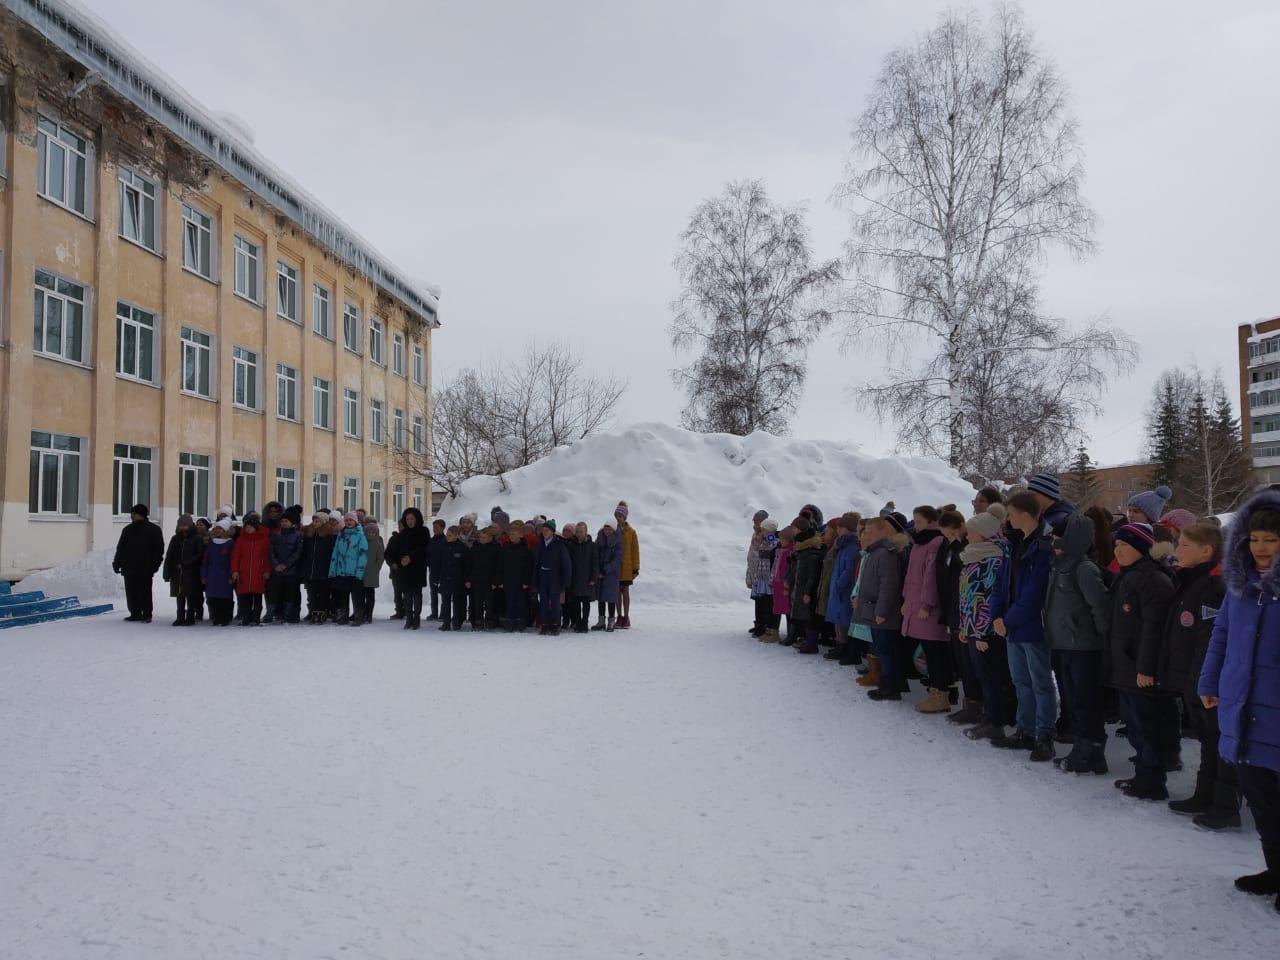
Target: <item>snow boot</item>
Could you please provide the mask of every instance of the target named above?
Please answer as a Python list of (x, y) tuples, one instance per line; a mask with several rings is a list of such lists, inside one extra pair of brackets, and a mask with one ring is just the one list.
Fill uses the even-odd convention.
[(856, 650), (852, 644), (847, 644), (842, 655), (838, 661), (838, 665), (843, 666), (854, 666), (859, 669), (859, 672), (865, 672), (865, 667), (860, 653)]
[(1241, 824), (1239, 795), (1234, 785), (1218, 782), (1214, 784), (1213, 797), (1208, 810), (1193, 819), (1193, 823), (1200, 828), (1212, 830), (1237, 829)]
[(1046, 762), (1052, 760), (1055, 755), (1055, 742), (1053, 734), (1044, 734), (1036, 737), (1034, 746), (1030, 754), (1030, 760), (1033, 762)]
[(1035, 738), (1016, 727), (1011, 735), (991, 740), (993, 747), (1009, 750), (1032, 750), (1036, 745)]
[(995, 724), (989, 723), (984, 721), (969, 729), (964, 731), (965, 736), (970, 739), (976, 741), (985, 739), (993, 741), (999, 739), (1004, 739), (1006, 735), (1003, 727)]
[(778, 629), (770, 628), (765, 631), (758, 639), (762, 642), (767, 643), (777, 643), (779, 639)]
[(1151, 781), (1141, 776), (1135, 776), (1126, 786), (1121, 788), (1124, 794), (1132, 798), (1147, 801), (1164, 801), (1168, 799), (1167, 787)]
[(869, 655), (867, 659), (869, 666), (868, 672), (859, 677), (855, 681), (857, 685), (868, 688), (874, 688), (879, 686), (881, 681), (881, 668), (879, 658), (875, 655)]
[[(594, 631), (603, 631), (607, 629), (605, 617), (601, 615), (591, 629)], [(762, 627), (759, 634), (755, 630), (751, 631), (751, 635), (758, 637), (763, 633)]]
[(842, 660), (845, 655), (846, 646), (842, 644), (835, 644), (823, 655), (825, 660)]
[(1181, 814), (1204, 814), (1209, 812), (1213, 804), (1213, 782), (1204, 776), (1198, 774), (1194, 791), (1191, 797), (1181, 800), (1169, 801), (1168, 806), (1171, 811)]
[(1264, 847), (1263, 852), (1266, 869), (1261, 873), (1237, 878), (1234, 883), (1237, 890), (1254, 895), (1280, 895), (1280, 847)]
[(961, 725), (980, 724), (983, 714), (983, 706), (982, 702), (965, 698), (964, 703), (960, 710), (948, 715), (947, 721)]
[(798, 644), (794, 647), (795, 652), (799, 654), (814, 655), (820, 653), (820, 648), (818, 643), (805, 641), (805, 642)]
[(1078, 775), (1083, 774), (1106, 775), (1109, 771), (1105, 753), (1105, 742), (1099, 743), (1082, 741), (1084, 752), (1075, 760), (1069, 758), (1063, 765), (1063, 769)]
[(869, 698), (874, 701), (900, 701), (902, 698), (901, 694), (895, 690), (890, 690), (883, 688), (878, 688), (868, 691)]
[(605, 632), (614, 632), (616, 628), (616, 624), (615, 617), (611, 616), (607, 620), (605, 627), (604, 626)]
[(945, 714), (951, 712), (946, 691), (934, 688), (929, 688), (926, 698), (915, 705), (915, 710), (923, 714)]

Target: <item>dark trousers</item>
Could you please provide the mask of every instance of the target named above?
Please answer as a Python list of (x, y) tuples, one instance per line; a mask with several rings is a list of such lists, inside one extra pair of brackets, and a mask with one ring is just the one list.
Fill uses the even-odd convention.
[(952, 639), (951, 644), (953, 663), (957, 666), (965, 699), (970, 702), (981, 703), (983, 699), (983, 694), (981, 682), (974, 667), (968, 644), (962, 643), (957, 639)]
[(562, 617), (562, 604), (560, 592), (544, 586), (539, 592), (539, 614), (541, 624), (546, 627), (560, 626)]
[(394, 604), (394, 608), (393, 615), (398, 618), (406, 615), (408, 611), (407, 607), (405, 591), (403, 585), (403, 576), (401, 572), (393, 568), (390, 573), (390, 577), (393, 588)]
[(897, 630), (871, 627), (873, 651), (880, 660), (881, 676), (880, 689), (892, 692), (900, 689), (901, 684), (905, 684), (905, 675), (901, 670), (897, 649), (901, 636)]
[(1009, 671), (1006, 640), (993, 634), (983, 639), (989, 645), (985, 652), (978, 650), (977, 643), (978, 638), (970, 637), (968, 644), (970, 659), (981, 686), (984, 711), (984, 722), (1000, 726), (1006, 726), (1013, 722), (1014, 698), (1011, 676)]
[(439, 580), (432, 580), (429, 585), (430, 597), (430, 619), (441, 619), (441, 588)]
[(231, 624), (234, 604), (232, 598), (209, 598), (208, 603), (210, 619), (210, 623), (215, 626), (221, 626)]
[(312, 615), (321, 613), (328, 614), (332, 606), (330, 595), (329, 582), (325, 580), (315, 580), (306, 582), (306, 588), (308, 608), (308, 614)]
[(334, 604), (334, 611), (339, 619), (345, 617), (358, 622), (363, 619), (364, 589), (362, 580), (354, 577), (336, 577), (331, 582), (331, 587)]
[(259, 593), (240, 594), (241, 612), (241, 625), (252, 625), (261, 623), (263, 608), (263, 594)]
[(1167, 783), (1166, 764), (1169, 758), (1167, 732), (1171, 719), (1176, 721), (1176, 705), (1169, 695), (1120, 690), (1120, 707), (1128, 741), (1137, 754), (1135, 776), (1145, 785), (1164, 787)]
[(268, 583), (268, 615), (283, 621), (297, 622), (300, 613), (301, 599), (299, 581), (296, 575), (273, 573)]
[(528, 614), (527, 605), (527, 592), (524, 588), (517, 586), (509, 586), (503, 590), (506, 626), (510, 629), (521, 630), (525, 628)]
[(571, 598), (571, 609), (574, 627), (580, 631), (588, 628), (590, 624), (591, 600), (589, 596), (578, 595)]
[(199, 590), (183, 595), (179, 595), (176, 599), (176, 619), (194, 623), (202, 611), (203, 599), (203, 591)]
[(1102, 745), (1106, 740), (1102, 702), (1104, 651), (1061, 650), (1055, 652), (1064, 710), (1069, 719), (1072, 738)]
[(947, 640), (937, 641), (928, 640), (922, 641), (927, 667), (929, 683), (932, 688), (946, 690), (953, 686), (955, 679), (955, 672), (952, 658), (951, 641)]
[(491, 585), (475, 585), (471, 591), (471, 622), (474, 627), (491, 626), (496, 625), (498, 614), (496, 592)]
[(153, 599), (152, 595), (153, 575), (125, 575), (124, 579), (126, 598), (126, 605), (130, 615), (136, 617), (151, 617), (153, 613)]
[(1194, 701), (1188, 699), (1185, 704), (1190, 718), (1197, 732), (1201, 746), (1200, 765), (1197, 777), (1197, 792), (1203, 791), (1205, 795), (1211, 795), (1216, 787), (1222, 787), (1235, 794), (1234, 801), (1238, 807), (1239, 785), (1235, 766), (1222, 759), (1219, 753), (1220, 732), (1217, 708), (1206, 710), (1197, 697)]
[(364, 586), (362, 596), (362, 609), (365, 622), (371, 622), (376, 600), (376, 587)]
[(417, 620), (421, 618), (423, 603), (423, 591), (421, 587), (403, 587), (401, 591), (401, 599), (403, 616), (413, 618)]
[(440, 617), (442, 621), (450, 623), (455, 629), (460, 628), (465, 619), (468, 593), (467, 588), (462, 583), (455, 586), (443, 585), (441, 589), (441, 610)]
[(1248, 802), (1262, 846), (1266, 849), (1280, 850), (1280, 772), (1245, 763), (1240, 763), (1235, 766), (1241, 789)]
[(777, 629), (780, 621), (780, 615), (773, 613), (773, 599), (771, 594), (767, 595), (753, 597), (755, 609), (754, 614), (754, 625), (758, 630)]

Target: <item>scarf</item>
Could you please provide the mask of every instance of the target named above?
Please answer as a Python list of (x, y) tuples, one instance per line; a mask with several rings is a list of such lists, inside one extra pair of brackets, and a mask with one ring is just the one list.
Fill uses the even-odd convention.
[(973, 563), (1001, 556), (1002, 551), (999, 545), (993, 541), (976, 541), (965, 546), (960, 556), (963, 563)]

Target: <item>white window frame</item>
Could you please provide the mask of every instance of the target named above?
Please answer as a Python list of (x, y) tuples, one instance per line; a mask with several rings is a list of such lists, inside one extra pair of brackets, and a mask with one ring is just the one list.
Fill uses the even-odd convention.
[(233, 282), (233, 293), (257, 305), (262, 305), (262, 272), (261, 267), (262, 253), (261, 246), (238, 232), (233, 238), (234, 261)]
[(256, 461), (232, 459), (232, 507), (237, 516), (241, 517), (257, 508), (257, 495), (258, 465)]
[[(195, 517), (210, 517), (212, 473), (212, 455), (187, 452), (180, 452), (178, 469), (179, 509), (180, 513), (187, 513)], [(191, 500), (187, 499), (188, 477), (192, 485)]]
[[(92, 323), (86, 320), (90, 315), (90, 292), (87, 286), (42, 269), (37, 268), (35, 272), (35, 311), (38, 315), (34, 336), (34, 351), (37, 355), (87, 366), (86, 357), (91, 356), (89, 339)], [(79, 315), (79, 351), (74, 355), (68, 351), (67, 321), (73, 307), (77, 307)], [(49, 349), (49, 321), (52, 304), (56, 304), (59, 317), (59, 342), (56, 349)]]
[(215, 228), (215, 220), (214, 216), (184, 201), (182, 208), (183, 232), (182, 237), (183, 269), (214, 283), (217, 272), (217, 246), (214, 240)]
[(318, 512), (322, 509), (327, 510), (332, 510), (332, 491), (330, 475), (326, 472), (313, 472), (312, 481), (312, 490), (313, 510)]
[[(122, 163), (117, 167), (120, 205), (120, 237), (153, 253), (158, 253), (161, 247), (161, 232), (159, 220), (161, 205), (156, 202), (160, 191), (157, 181), (138, 172), (136, 168)], [(134, 231), (130, 232), (128, 211), (133, 213)], [(149, 236), (146, 229), (149, 221)]]
[(405, 497), (405, 485), (401, 483), (393, 485), (392, 498), (392, 515), (389, 519), (398, 522), (403, 515), (406, 508)]
[(361, 424), (360, 401), (359, 391), (343, 387), (344, 415), (343, 431), (345, 436), (355, 439), (360, 439), (359, 429)]
[[(92, 211), (93, 163), (92, 142), (51, 115), (37, 110), (37, 194), (55, 205), (89, 220)], [(83, 205), (77, 207), (71, 195), (74, 163), (71, 158), (79, 158), (83, 181), (79, 187)], [(61, 157), (61, 172), (55, 176), (54, 157)], [(51, 188), (56, 181), (60, 197)]]
[(412, 348), (413, 356), (413, 380), (415, 384), (425, 386), (425, 351), (423, 346), (418, 343), (414, 343)]
[[(116, 317), (116, 375), (121, 378), (154, 386), (158, 381), (159, 362), (158, 349), (159, 344), (158, 327), (155, 314), (125, 301), (118, 301)], [(145, 338), (150, 340), (150, 373), (145, 377), (142, 372), (142, 345)], [(126, 336), (131, 330), (134, 342), (132, 356), (127, 356), (125, 346)], [(130, 364), (134, 368), (132, 373), (127, 368)]]
[(298, 389), (299, 373), (297, 369), (282, 363), (277, 363), (276, 382), (277, 418), (293, 422), (300, 422), (298, 412)]
[(385, 367), (385, 324), (379, 317), (371, 315), (369, 330), (369, 357), (375, 364)]
[(405, 410), (396, 407), (393, 412), (392, 423), (392, 443), (395, 449), (400, 450), (404, 450), (405, 432)]
[(422, 455), (425, 451), (425, 416), (419, 415), (414, 415), (412, 425), (412, 452), (416, 455)]
[(371, 480), (369, 488), (370, 498), (369, 505), (369, 517), (379, 521), (385, 518), (383, 512), (384, 503), (383, 498), (384, 493), (382, 480)]
[(392, 370), (397, 376), (405, 377), (405, 338), (403, 333), (397, 331), (392, 334)]
[(236, 345), (233, 348), (233, 386), (232, 399), (233, 405), (242, 409), (257, 411), (261, 408), (257, 404), (259, 391), (261, 358), (259, 352)]
[(301, 316), (299, 300), (299, 269), (284, 260), (277, 260), (277, 315), (282, 318), (294, 323), (301, 323)]
[(386, 439), (385, 408), (385, 401), (378, 399), (370, 398), (369, 416), (370, 424), (369, 436), (372, 443), (381, 445), (385, 443)]
[(362, 328), (360, 321), (360, 308), (349, 301), (344, 301), (343, 328), (343, 344), (345, 349), (360, 356), (361, 339), (360, 335)]
[(313, 375), (312, 407), (313, 425), (322, 429), (333, 430), (333, 390), (332, 381)]
[(276, 467), (276, 500), (287, 508), (299, 502), (297, 496), (298, 481), (296, 468), (281, 466)]
[[(32, 430), (30, 437), (30, 455), (38, 459), (33, 467), (36, 474), (34, 487), (29, 473), (28, 509), (31, 516), (76, 518), (84, 516), (85, 472), (88, 445), (85, 438), (59, 434), (49, 431)], [(42, 481), (46, 463), (53, 459), (57, 490), (52, 508), (44, 502)], [(75, 477), (75, 503), (70, 505), (74, 509), (66, 509), (66, 477)]]
[(333, 341), (333, 299), (331, 291), (321, 283), (313, 283), (312, 318), (313, 332), (327, 340)]
[(423, 512), (425, 507), (424, 488), (420, 487), (414, 487), (413, 498), (413, 505), (419, 512)]
[[(154, 448), (134, 444), (115, 442), (113, 446), (112, 488), (113, 494), (113, 516), (117, 518), (128, 518), (133, 505), (140, 503), (153, 507), (156, 472), (156, 458)], [(125, 490), (126, 477), (131, 480), (127, 494)]]
[[(183, 393), (208, 399), (213, 399), (215, 386), (213, 362), (213, 351), (215, 340), (213, 335), (194, 327), (184, 326), (180, 332), (181, 353), (180, 382), (180, 389)], [(189, 360), (195, 368), (195, 386), (187, 387), (187, 375)], [(201, 361), (207, 385), (208, 392), (201, 392), (200, 386)], [(202, 338), (208, 342), (203, 344), (198, 338)]]
[(357, 509), (360, 503), (359, 494), (359, 480), (355, 477), (345, 477), (343, 483), (343, 513), (351, 512)]

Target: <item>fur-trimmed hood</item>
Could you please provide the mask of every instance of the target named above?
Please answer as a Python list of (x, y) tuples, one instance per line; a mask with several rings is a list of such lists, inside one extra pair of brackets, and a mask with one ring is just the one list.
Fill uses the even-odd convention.
[(1280, 491), (1267, 488), (1258, 492), (1247, 501), (1235, 515), (1226, 532), (1222, 571), (1223, 580), (1229, 592), (1241, 596), (1256, 596), (1261, 588), (1274, 597), (1280, 598), (1280, 557), (1261, 578), (1257, 575), (1249, 545), (1249, 521), (1253, 514), (1262, 510), (1280, 510)]
[(804, 550), (815, 549), (822, 550), (824, 545), (820, 534), (815, 534), (803, 540), (796, 541), (793, 549), (797, 552)]

